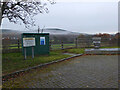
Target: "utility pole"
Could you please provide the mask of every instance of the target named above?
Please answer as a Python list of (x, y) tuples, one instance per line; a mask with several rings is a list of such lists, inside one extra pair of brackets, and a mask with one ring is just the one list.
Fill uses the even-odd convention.
[(38, 25), (38, 34), (40, 31), (40, 29)]

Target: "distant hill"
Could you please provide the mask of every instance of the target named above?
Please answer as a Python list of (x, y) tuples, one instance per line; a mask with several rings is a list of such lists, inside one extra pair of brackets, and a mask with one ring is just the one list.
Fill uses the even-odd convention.
[(60, 31), (68, 31), (66, 30), (55, 28), (45, 28), (45, 30), (49, 30)]
[[(82, 33), (77, 32), (73, 32), (61, 29), (55, 28), (45, 28), (43, 31), (43, 33), (50, 33), (51, 35), (54, 34), (55, 35), (56, 33), (56, 35), (58, 34), (61, 35), (59, 34), (64, 35), (69, 34), (78, 35)], [(29, 33), (37, 33), (38, 31), (37, 30), (33, 30), (21, 31), (14, 30), (8, 29), (2, 29), (2, 34), (16, 34)], [(41, 32), (41, 31), (40, 30), (40, 32)]]
[(6, 29), (2, 29), (2, 34), (20, 34), (21, 32), (16, 30)]
[[(77, 32), (74, 32), (62, 29), (54, 28), (46, 28), (42, 31), (45, 33), (56, 34), (60, 34), (64, 35), (69, 34), (79, 35), (81, 33)], [(37, 30), (36, 29), (36, 31), (37, 31)]]

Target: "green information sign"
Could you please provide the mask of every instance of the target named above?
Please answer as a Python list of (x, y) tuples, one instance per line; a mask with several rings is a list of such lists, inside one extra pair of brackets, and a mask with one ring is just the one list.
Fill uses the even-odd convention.
[(46, 55), (47, 54), (48, 56), (49, 52), (49, 33), (23, 33), (22, 36), (22, 52), (25, 57), (25, 55), (28, 56), (32, 56), (33, 58), (33, 53), (35, 56), (42, 55)]

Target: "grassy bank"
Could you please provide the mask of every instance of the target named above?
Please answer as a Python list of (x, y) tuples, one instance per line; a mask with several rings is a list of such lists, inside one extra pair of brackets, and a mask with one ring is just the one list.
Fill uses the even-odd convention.
[(49, 55), (45, 55), (37, 56), (33, 59), (31, 57), (27, 57), (27, 60), (24, 60), (24, 56), (20, 53), (13, 53), (3, 54), (2, 57), (2, 71), (3, 75), (19, 70), (34, 66), (41, 64), (46, 63), (57, 60), (65, 58), (70, 57), (70, 55), (67, 55), (61, 54), (66, 52), (69, 53), (73, 53), (77, 54), (84, 53), (84, 49), (79, 49), (79, 48), (77, 49), (71, 49), (61, 50), (57, 50), (51, 51)]
[(50, 52), (50, 55), (44, 55), (35, 57), (33, 61), (33, 59), (30, 58), (32, 57), (28, 57), (27, 60), (24, 60), (24, 55), (23, 57), (21, 53), (15, 53), (3, 54), (2, 57), (2, 71), (3, 75), (6, 74), (19, 70), (23, 69), (37, 65), (53, 61), (69, 57), (71, 55), (64, 55), (59, 51), (54, 51)]
[(103, 48), (120, 48), (120, 46), (113, 46), (111, 47), (100, 47)]
[(79, 48), (74, 48), (76, 49), (67, 49), (62, 52), (71, 53), (79, 54), (84, 53), (84, 49), (85, 51), (84, 47), (83, 49)]

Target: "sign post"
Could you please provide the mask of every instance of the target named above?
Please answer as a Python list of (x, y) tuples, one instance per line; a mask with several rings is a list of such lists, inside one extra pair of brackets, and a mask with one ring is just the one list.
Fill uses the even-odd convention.
[(23, 38), (23, 42), (24, 52), (25, 56), (24, 54), (25, 61), (27, 56), (26, 55), (27, 51), (26, 53), (26, 47), (32, 47), (32, 58), (34, 58), (34, 50), (35, 42), (35, 38), (33, 37), (26, 37), (28, 38)]
[(32, 47), (32, 60), (34, 57), (34, 47)]
[(26, 47), (24, 50), (24, 58), (26, 61)]

